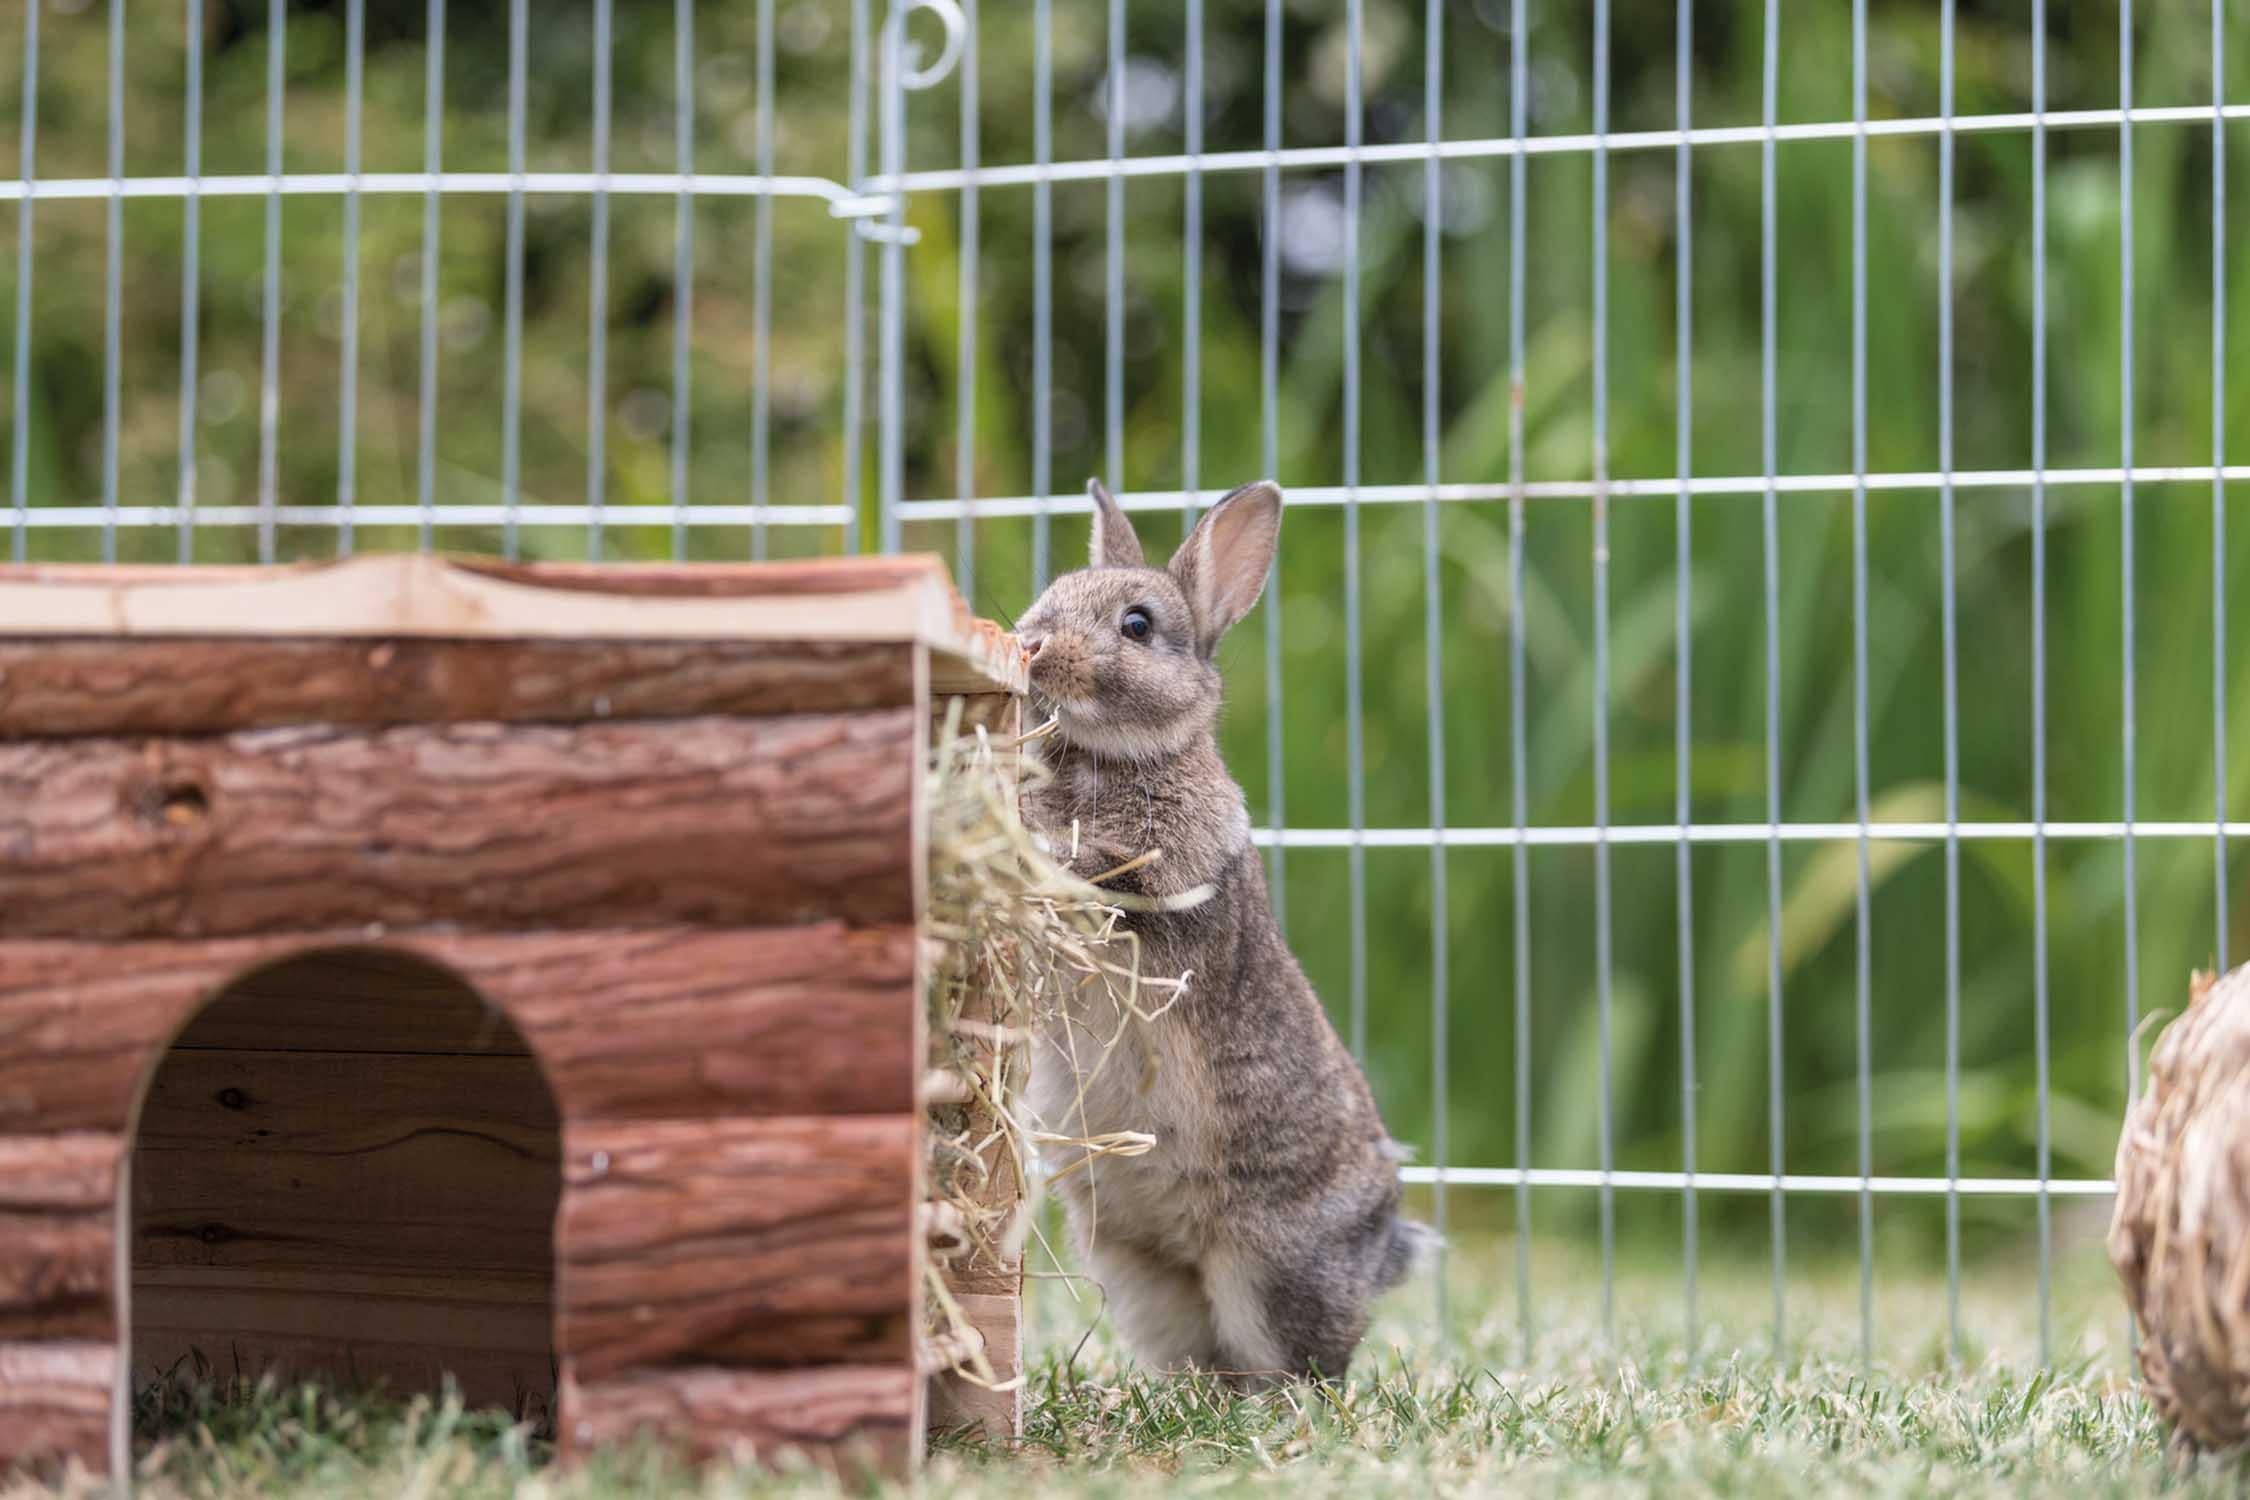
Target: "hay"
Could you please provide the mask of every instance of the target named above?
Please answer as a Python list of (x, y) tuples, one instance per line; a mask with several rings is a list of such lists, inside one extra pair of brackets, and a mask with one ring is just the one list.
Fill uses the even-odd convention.
[(2146, 1090), (2127, 1112), (2116, 1158), (2117, 1195), (2107, 1249), (2140, 1329), (2138, 1357), (2149, 1400), (2173, 1429), (2176, 1452), (2233, 1450), (2250, 1440), (2250, 965), (2217, 980), (2195, 975), (2188, 1010), (2165, 1029), (2150, 1055)]
[[(1150, 980), (1138, 974), (1138, 939), (1120, 923), (1134, 899), (1077, 878), (1053, 859), (1018, 814), (1018, 787), (1046, 771), (1018, 742), (995, 741), (982, 727), (962, 732), (957, 702), (937, 734), (925, 788), (929, 884), (924, 931), (931, 941), (926, 966), (931, 1058), (922, 1096), (930, 1109), (928, 1187), (933, 1227), (921, 1363), (926, 1373), (950, 1368), (971, 1382), (1001, 1388), (942, 1271), (1004, 1273), (1019, 1264), (1041, 1190), (1040, 1151), (1069, 1158), (1053, 1175), (1064, 1175), (1099, 1157), (1140, 1155), (1157, 1144), (1154, 1135), (1133, 1130), (1088, 1139), (1057, 1135), (1033, 1116), (1024, 1094), (1034, 1041), (1044, 1023), (1100, 986), (1129, 1021), (1152, 1019), (1181, 992), (1186, 980)], [(1122, 1037), (1122, 1031), (1079, 1065), (1090, 1076)]]

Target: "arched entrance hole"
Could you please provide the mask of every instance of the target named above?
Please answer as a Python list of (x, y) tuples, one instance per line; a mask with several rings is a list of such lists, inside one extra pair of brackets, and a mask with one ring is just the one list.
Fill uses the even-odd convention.
[(553, 1232), (561, 1174), (558, 1112), (539, 1065), (517, 1029), (454, 974), (408, 954), (383, 949), (323, 949), (261, 967), (239, 978), (191, 1019), (155, 1068), (140, 1109), (130, 1168), (130, 1351), (137, 1383), (184, 1368), (226, 1378), (272, 1372), (406, 1392), (436, 1388), (450, 1375), (469, 1401), (544, 1417), (554, 1399)]

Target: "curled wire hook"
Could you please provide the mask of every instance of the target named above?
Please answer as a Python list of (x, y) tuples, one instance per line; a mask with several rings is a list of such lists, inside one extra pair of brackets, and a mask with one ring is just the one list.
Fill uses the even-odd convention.
[[(956, 0), (907, 0), (906, 4), (893, 6), (889, 23), (898, 28), (902, 45), (907, 20), (915, 10), (926, 10), (937, 17), (944, 31), (944, 43), (938, 57), (926, 67), (905, 67), (896, 80), (907, 91), (923, 91), (936, 85), (952, 72), (962, 53), (966, 30), (966, 19)], [(900, 57), (911, 56), (901, 47)]]

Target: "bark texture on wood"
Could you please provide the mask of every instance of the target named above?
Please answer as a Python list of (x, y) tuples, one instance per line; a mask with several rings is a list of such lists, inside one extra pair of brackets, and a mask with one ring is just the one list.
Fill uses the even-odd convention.
[(0, 1341), (74, 1339), (100, 1340), (114, 1337), (114, 1231), (117, 1177), (123, 1142), (114, 1133), (94, 1131), (52, 1135), (0, 1137)]
[(601, 1445), (641, 1435), (664, 1439), (699, 1458), (748, 1456), (770, 1461), (791, 1450), (837, 1468), (900, 1472), (920, 1440), (916, 1380), (908, 1363), (782, 1371), (691, 1369), (640, 1372), (611, 1380), (589, 1380), (564, 1362), (562, 1448), (567, 1456), (580, 1456)]
[(112, 1345), (100, 1341), (0, 1342), (0, 1475), (19, 1463), (38, 1469), (59, 1466), (73, 1458), (97, 1475), (109, 1470), (111, 1408), (117, 1356)]
[(922, 1001), (915, 985), (916, 932), (907, 925), (859, 930), (832, 922), (796, 928), (713, 932), (588, 933), (482, 941), (468, 936), (431, 941), (426, 950), (452, 963), (522, 1028), (551, 1076), (567, 1119), (716, 1118), (732, 1115), (877, 1114), (910, 1110), (917, 1071), (912, 1022)]
[[(914, 1108), (915, 933), (909, 926), (857, 930), (832, 922), (797, 928), (744, 930), (664, 929), (528, 934), (426, 933), (400, 935), (379, 952), (415, 955), (455, 972), (524, 1033), (567, 1118), (713, 1118), (727, 1115), (892, 1113)], [(196, 1008), (240, 976), (301, 953), (326, 951), (331, 972), (365, 940), (342, 934), (112, 944), (38, 940), (0, 942), (0, 1131), (123, 1130), (137, 1089), (160, 1051)], [(333, 1040), (343, 1021), (323, 1016), (307, 1004), (308, 1038)]]
[(913, 1202), (919, 1134), (913, 1114), (865, 1117), (569, 1124), (566, 1131), (565, 1193), (557, 1229), (559, 1341), (587, 1379), (652, 1365), (763, 1363), (794, 1340), (794, 1363), (817, 1363), (861, 1352), (908, 1363), (907, 1327), (916, 1299)]
[(0, 740), (88, 735), (201, 734), (299, 724), (366, 725), (461, 722), (561, 722), (851, 711), (912, 703), (912, 647), (894, 643), (259, 638), (155, 638), (0, 640)]
[(846, 714), (551, 727), (470, 725), (372, 730), (275, 730), (210, 739), (94, 740), (0, 744), (0, 935), (122, 939), (433, 923), (488, 930), (686, 922), (730, 926), (839, 917), (862, 923), (912, 920), (911, 793), (919, 769), (913, 709)]

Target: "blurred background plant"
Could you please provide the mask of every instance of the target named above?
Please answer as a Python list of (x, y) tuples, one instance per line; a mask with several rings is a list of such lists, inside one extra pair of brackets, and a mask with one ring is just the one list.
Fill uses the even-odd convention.
[[(1251, 478), (1261, 464), (1264, 237), (1279, 234), (1278, 478), (1290, 486), (1342, 481), (1347, 334), (1359, 341), (1359, 482), (1422, 480), (1422, 235), (1420, 162), (1368, 166), (1349, 307), (1340, 169), (1286, 171), (1271, 227), (1257, 171), (1202, 179), (1199, 401), (1185, 413), (1185, 192), (1177, 175), (1125, 184), (1119, 473), (1105, 409), (1106, 187), (1098, 180), (1053, 188), (1053, 489), (1074, 497), (1085, 476), (1159, 493), (1182, 484), (1184, 454), (1206, 488)], [(750, 501), (755, 343), (753, 201), (705, 197), (695, 208), (690, 421), (674, 432), (674, 199), (612, 200), (602, 396), (604, 556), (670, 556), (674, 442), (686, 442), (687, 556), (750, 555), (748, 528), (695, 522), (692, 507)], [(360, 205), (355, 489), (360, 506), (413, 505), (419, 456), (419, 337), (434, 318), (442, 351), (435, 393), (437, 545), (496, 550), (499, 533), (447, 521), (445, 507), (503, 500), (504, 195), (448, 195), (437, 249), (436, 302), (421, 298), (420, 194), (368, 194)], [(183, 362), (183, 205), (175, 197), (123, 205), (116, 500), (167, 506), (178, 495), (182, 368), (194, 382), (194, 489), (201, 508), (258, 504), (265, 270), (260, 197), (203, 204), (193, 365)], [(974, 305), (960, 298), (961, 210), (956, 194), (915, 193), (907, 211), (905, 491), (912, 500), (951, 497), (960, 459), (964, 319), (976, 333), (969, 472), (979, 496), (1023, 496), (1033, 488), (1033, 189), (980, 193)], [(2250, 517), (2237, 499), (2215, 568), (2208, 482), (2143, 483), (2134, 509), (2140, 817), (2207, 822), (2214, 814), (2214, 577), (2235, 598), (2228, 678), (2230, 807), (2250, 809)], [(1291, 516), (1276, 611), (1261, 611), (1229, 644), (1226, 746), (1259, 818), (1337, 827), (1347, 804), (1343, 511), (1306, 506)], [(2137, 127), (2132, 201), (2136, 461), (2197, 466), (2211, 460), (2211, 122), (2187, 118)], [(1956, 466), (2029, 468), (2033, 401), (2032, 137), (2020, 128), (1959, 137), (1952, 285)], [(2047, 494), (2047, 811), (2057, 821), (2121, 816), (2125, 723), (2121, 497), (2114, 485), (2052, 486)], [(2108, 469), (2122, 431), (2119, 138), (2115, 128), (2054, 129), (2047, 169), (2047, 463)], [(1848, 139), (1777, 148), (1777, 467), (1847, 475), (1852, 467), (1850, 186)], [(2033, 501), (2012, 482), (1958, 494), (1959, 744), (1962, 817), (2032, 817)], [(2027, 842), (1962, 845), (1961, 1169), (1972, 1176), (2036, 1170), (2033, 869)], [(1877, 489), (1867, 500), (1870, 803), (1878, 819), (1943, 815), (1940, 499), (1934, 489)], [(1933, 133), (1876, 138), (1868, 148), (1867, 460), (1870, 471), (1938, 468), (1939, 144)], [(1854, 817), (1850, 486), (1780, 498), (1780, 808), (1789, 822)], [(768, 495), (777, 504), (835, 503), (862, 465), (863, 536), (872, 544), (873, 420), (847, 454), (842, 423), (849, 229), (814, 199), (775, 205)], [(1943, 865), (1935, 844), (1877, 843), (1870, 927), (1874, 1156), (1877, 1173), (1938, 1174), (1945, 1169)], [(2049, 848), (2054, 1171), (2106, 1175), (2126, 1081), (2123, 851), (2086, 839)], [(1693, 505), (1691, 742), (1693, 821), (1756, 824), (1766, 816), (1761, 500), (1727, 493)], [(1698, 844), (1692, 853), (1699, 1166), (1761, 1172), (1767, 1164), (1766, 856), (1762, 842)], [(1785, 1133), (1790, 1170), (1856, 1172), (1853, 844), (1792, 842), (1784, 868)], [(104, 501), (105, 204), (42, 200), (36, 208), (24, 449), (32, 508)], [(1694, 470), (1706, 477), (1760, 472), (1760, 150), (1755, 140), (1695, 150), (1692, 182)], [(1527, 158), (1523, 473), (1534, 482), (1592, 477), (1594, 213), (1590, 153)], [(1673, 152), (1623, 149), (1609, 160), (1606, 316), (1609, 473), (1641, 479), (1675, 472)], [(1504, 501), (1445, 503), (1440, 516), (1446, 825), (1511, 822), (1508, 511)], [(1442, 171), (1442, 475), (1492, 485), (1509, 475), (1509, 164), (1449, 160)], [(1593, 508), (1582, 499), (1528, 503), (1523, 605), (1530, 723), (1524, 794), (1535, 824), (1593, 819)], [(345, 4), (203, 0), (202, 172), (263, 172), (270, 14), (284, 21), (288, 171), (342, 170), (347, 124)], [(1614, 501), (1610, 521), (1609, 815), (1620, 825), (1673, 822), (1675, 507), (1668, 495)], [(1681, 1159), (1680, 944), (1669, 844), (1623, 844), (1614, 857), (1614, 1051), (1617, 1165), (1674, 1169)], [(571, 505), (587, 498), (592, 206), (582, 195), (531, 195), (524, 230), (520, 498)], [(1594, 1166), (1597, 889), (1585, 847), (1530, 853), (1532, 1158), (1540, 1166)], [(1515, 1161), (1511, 854), (1495, 846), (1449, 854), (1450, 1161)], [(1366, 816), (1370, 827), (1431, 823), (1420, 505), (1362, 511)], [(283, 199), (274, 494), (304, 506), (336, 495), (343, 355), (345, 205), (330, 194)], [(1527, 35), (1513, 38), (1507, 0), (1443, 5), (1443, 130), (1452, 139), (1506, 136), (1511, 45), (1528, 46), (1529, 129), (1539, 136), (1593, 127), (1591, 8), (1572, 0), (1527, 3)], [(1370, 1071), (1397, 1133), (1427, 1146), (1433, 1133), (1430, 861), (1418, 848), (1366, 853)], [(43, 179), (107, 176), (108, 13), (88, 0), (20, 0), (0, 56), (0, 160), (17, 161), (23, 6), (42, 3), (36, 172)], [(2139, 992), (2143, 1009), (2175, 1007), (2229, 925), (2234, 956), (2250, 953), (2250, 850), (2216, 896), (2208, 838), (2145, 839), (2139, 848)], [(775, 168), (849, 180), (851, 10), (842, 0), (778, 0)], [(538, 4), (529, 33), (526, 162), (533, 172), (591, 167), (594, 35), (591, 3)], [(678, 167), (675, 5), (616, 0), (613, 168), (621, 173)], [(504, 171), (507, 163), (507, 7), (456, 3), (445, 14), (443, 153), (449, 171)], [(693, 6), (694, 167), (723, 174), (757, 169), (756, 8)], [(424, 153), (424, 0), (367, 0), (363, 127), (365, 171), (419, 171)], [(121, 55), (124, 172), (181, 173), (185, 5), (134, 3)], [(1346, 6), (1283, 3), (1281, 132), (1291, 147), (1346, 139)], [(1203, 137), (1213, 151), (1264, 143), (1264, 4), (1204, 0)], [(1126, 17), (1126, 149), (1178, 153), (1185, 141), (1187, 32), (1176, 7), (1134, 5)], [(986, 3), (979, 26), (979, 151), (987, 164), (1034, 156), (1034, 6)], [(1756, 0), (1703, 0), (1693, 8), (1692, 87), (1697, 125), (1756, 126), (1764, 8)], [(2029, 110), (2034, 41), (2030, 0), (1960, 0), (1955, 107), (1964, 114)], [(1053, 3), (1054, 154), (1059, 161), (1106, 154), (1107, 11), (1090, 0)], [(1423, 138), (1423, 7), (1365, 0), (1361, 52), (1368, 143)], [(1289, 850), (1283, 874), (1291, 940), (1342, 1017), (1353, 989), (1346, 852)], [(1940, 6), (1872, 0), (1867, 110), (1873, 119), (1939, 112)], [(1849, 121), (1849, 7), (1781, 7), (1779, 119)], [(1612, 129), (1674, 124), (1674, 8), (1617, 0), (1610, 44)], [(2207, 107), (2210, 11), (2192, 0), (2142, 0), (2133, 45), (2133, 102)], [(2120, 26), (2112, 3), (2047, 5), (2049, 108), (2115, 108)], [(979, 609), (1001, 617), (1033, 593), (1032, 523), (1003, 516), (975, 526), (968, 580)], [(959, 76), (908, 101), (910, 165), (945, 168), (961, 160)], [(2229, 414), (2250, 404), (2250, 229), (2227, 237)], [(98, 527), (31, 527), (33, 559), (99, 555)], [(2022, 1202), (1970, 1205), (1971, 1245), (2029, 1230)], [(1671, 1195), (1624, 1195), (1625, 1233), (1676, 1233)], [(1713, 1236), (1763, 1233), (1759, 1199), (1706, 1200)], [(528, 556), (585, 556), (584, 526), (526, 526)], [(206, 561), (256, 554), (254, 526), (201, 526)], [(837, 551), (839, 527), (773, 528), (773, 554)], [(338, 547), (330, 526), (282, 526), (278, 553), (321, 558)], [(170, 524), (125, 530), (119, 556), (168, 561)], [(1884, 1201), (1884, 1228), (1934, 1233), (1935, 1205)], [(0, 308), (14, 307), (15, 214), (1, 211)], [(2229, 76), (2249, 79), (2250, 14), (2230, 14)], [(905, 545), (955, 554), (948, 520), (906, 526)], [(1804, 1207), (1805, 1234), (1849, 1229), (1849, 1204)], [(360, 549), (413, 547), (414, 527), (362, 525)], [(1507, 1217), (1507, 1194), (1456, 1193), (1454, 1212)], [(1283, 692), (1268, 700), (1264, 631), (1278, 628)], [(1557, 1192), (1542, 1222), (1573, 1222), (1587, 1195)], [(1056, 521), (1053, 558), (1069, 565), (1083, 524)], [(1270, 784), (1269, 714), (1281, 715), (1282, 787)], [(1153, 547), (1179, 524), (1169, 507), (1141, 519)]]

